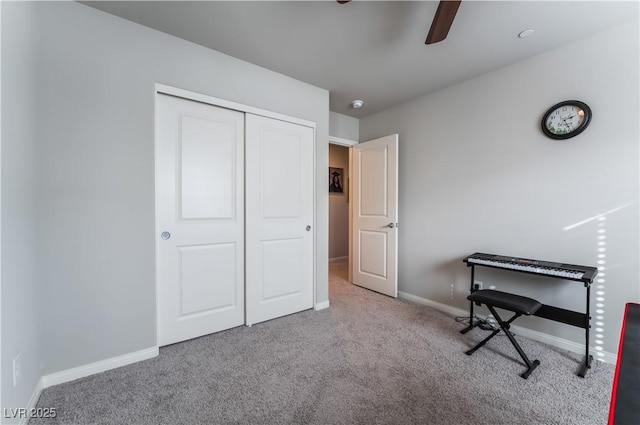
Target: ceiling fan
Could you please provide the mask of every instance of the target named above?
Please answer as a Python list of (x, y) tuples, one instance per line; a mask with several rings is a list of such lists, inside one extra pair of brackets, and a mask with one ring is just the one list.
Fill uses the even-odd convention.
[[(452, 24), (461, 2), (461, 0), (441, 0), (439, 4), (426, 39), (425, 44), (433, 44), (444, 40), (447, 36)], [(340, 4), (344, 4), (349, 2), (352, 0), (336, 0)]]

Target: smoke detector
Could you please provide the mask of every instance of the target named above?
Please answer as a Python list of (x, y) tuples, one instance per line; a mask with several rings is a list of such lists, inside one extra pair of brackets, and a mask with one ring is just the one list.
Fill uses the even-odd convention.
[(358, 109), (362, 107), (364, 102), (361, 100), (353, 100), (351, 103), (353, 108), (356, 109)]
[(532, 29), (526, 29), (518, 34), (518, 37), (521, 38), (526, 38), (534, 34), (534, 30)]

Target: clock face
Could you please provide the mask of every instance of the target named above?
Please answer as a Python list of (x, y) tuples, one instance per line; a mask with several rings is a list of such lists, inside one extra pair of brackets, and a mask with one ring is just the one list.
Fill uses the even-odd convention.
[(549, 109), (543, 118), (542, 123), (542, 129), (547, 136), (556, 139), (563, 139), (575, 136), (583, 131), (590, 122), (591, 114), (590, 108), (584, 103), (577, 101), (566, 101), (558, 104)]

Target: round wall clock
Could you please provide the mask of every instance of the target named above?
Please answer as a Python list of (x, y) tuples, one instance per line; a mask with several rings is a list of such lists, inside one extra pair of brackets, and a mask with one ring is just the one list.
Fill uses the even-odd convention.
[(567, 139), (576, 136), (586, 129), (590, 122), (592, 114), (589, 106), (582, 102), (575, 100), (568, 100), (559, 103), (551, 107), (544, 115), (542, 119), (541, 126), (544, 134), (553, 139)]

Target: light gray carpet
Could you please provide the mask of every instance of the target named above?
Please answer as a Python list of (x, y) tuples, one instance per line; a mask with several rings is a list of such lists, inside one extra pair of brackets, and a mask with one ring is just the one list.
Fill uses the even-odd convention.
[(525, 351), (542, 362), (527, 381), (518, 376), (526, 368), (505, 336), (496, 337), (471, 357), (463, 352), (488, 334), (478, 328), (463, 336), (458, 331), (465, 326), (453, 318), (424, 306), (370, 292), (346, 283), (346, 263), (331, 263), (330, 308), (319, 312), (307, 311), (247, 328), (242, 327), (162, 348), (159, 357), (47, 389), (42, 394), (37, 407), (56, 407), (57, 419), (31, 420), (30, 424), (334, 424), (444, 424), (448, 425), (507, 424), (606, 424), (614, 366), (595, 361), (585, 380), (576, 376), (580, 355), (560, 350), (517, 336)]

